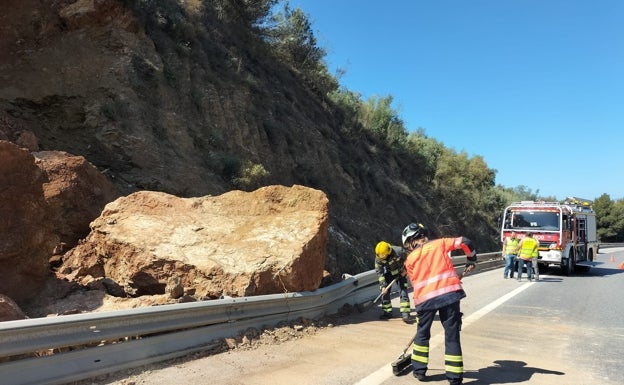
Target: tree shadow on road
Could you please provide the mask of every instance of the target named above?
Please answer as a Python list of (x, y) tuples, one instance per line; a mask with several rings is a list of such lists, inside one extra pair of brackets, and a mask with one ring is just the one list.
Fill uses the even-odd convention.
[(464, 374), (464, 384), (469, 385), (482, 385), (505, 384), (523, 383), (530, 380), (534, 374), (550, 374), (560, 376), (566, 374), (563, 372), (531, 367), (527, 367), (525, 362), (508, 360), (496, 360), (492, 366), (474, 371), (466, 371)]

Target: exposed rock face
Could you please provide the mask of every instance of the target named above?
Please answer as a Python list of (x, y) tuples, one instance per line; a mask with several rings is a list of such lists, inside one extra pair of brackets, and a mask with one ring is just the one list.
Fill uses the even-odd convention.
[(27, 150), (5, 141), (0, 141), (0, 215), (0, 267), (2, 274), (0, 281), (0, 293), (8, 295), (19, 303), (36, 295), (42, 287), (50, 274), (48, 261), (50, 256), (67, 251), (89, 233), (89, 223), (98, 216), (106, 203), (119, 196), (112, 184), (93, 166), (82, 157), (60, 152), (44, 152), (36, 153), (36, 158)]
[(111, 279), (122, 287), (129, 296), (164, 294), (176, 286), (175, 296), (182, 296), (178, 286), (183, 285), (186, 294), (191, 294), (198, 298), (217, 298), (223, 295), (245, 296), (313, 290), (319, 287), (323, 274), (327, 250), (328, 234), (328, 199), (322, 191), (295, 185), (290, 188), (282, 186), (272, 186), (261, 188), (253, 192), (232, 191), (216, 197), (180, 198), (165, 193), (142, 191), (120, 198), (106, 206), (100, 217), (91, 223), (92, 231), (85, 241), (66, 254), (61, 272), (68, 274), (66, 278), (79, 280), (87, 277)]
[[(326, 98), (309, 89), (296, 71), (280, 62), (246, 31), (245, 26), (221, 20), (217, 3), (204, 1), (38, 0), (3, 0), (0, 9), (0, 136), (29, 145), (30, 150), (58, 150), (85, 157), (88, 161), (103, 170), (124, 196), (140, 190), (160, 191), (182, 197), (215, 196), (234, 189), (250, 191), (265, 185), (305, 185), (325, 192), (332, 203), (327, 268), (336, 278), (343, 272), (354, 274), (372, 268), (372, 249), (378, 238), (399, 241), (401, 229), (415, 217), (424, 222), (428, 193), (412, 160), (387, 152), (376, 140), (333, 111)], [(235, 184), (248, 161), (265, 168), (268, 176), (244, 186)]]
[[(322, 94), (310, 88), (295, 69), (280, 61), (237, 15), (225, 15), (220, 2), (172, 0), (153, 1), (131, 0), (4, 0), (0, 4), (0, 140), (8, 140), (32, 151), (63, 151), (83, 157), (104, 172), (123, 196), (142, 190), (160, 191), (182, 197), (216, 196), (233, 189), (250, 191), (265, 185), (304, 185), (323, 191), (332, 202), (326, 268), (334, 279), (373, 268), (373, 248), (378, 239), (400, 242), (400, 233), (406, 224), (417, 219), (433, 229), (444, 223), (444, 232), (465, 234), (475, 241), (487, 237), (489, 222), (459, 223), (450, 211), (432, 201), (436, 196), (421, 169), (420, 160), (390, 150), (373, 134), (363, 129)], [(10, 256), (42, 253), (50, 246), (60, 252), (67, 250), (67, 239), (85, 234), (84, 222), (74, 228), (87, 201), (65, 191), (65, 196), (73, 201), (60, 204), (60, 193), (49, 198), (59, 210), (44, 219), (38, 207), (42, 198), (33, 199), (29, 207), (18, 201), (15, 211), (9, 200), (0, 204), (9, 213), (34, 214), (42, 229), (19, 234), (17, 242), (27, 241), (19, 253), (14, 245), (0, 245), (0, 263)], [(247, 163), (267, 172), (260, 177), (246, 179)], [(50, 226), (60, 229), (55, 239), (46, 239)], [(86, 224), (94, 218), (95, 209), (84, 214)], [(68, 217), (69, 224), (49, 222)], [(30, 272), (40, 278), (43, 266)], [(3, 229), (9, 219), (1, 217), (0, 225)], [(37, 164), (46, 167), (43, 155)], [(455, 232), (462, 225), (467, 231)], [(14, 285), (6, 280), (0, 285)]]

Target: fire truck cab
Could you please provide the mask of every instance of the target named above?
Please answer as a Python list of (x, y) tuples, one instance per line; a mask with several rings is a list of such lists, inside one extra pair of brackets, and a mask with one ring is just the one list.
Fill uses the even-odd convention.
[(573, 197), (568, 197), (563, 203), (538, 201), (525, 201), (512, 203), (505, 208), (501, 216), (501, 242), (513, 232), (517, 234), (518, 238), (523, 238), (527, 232), (532, 232), (534, 238), (539, 241), (539, 253), (538, 262), (540, 266), (557, 265), (561, 268), (565, 275), (570, 275), (576, 270), (586, 271), (595, 264), (594, 259), (598, 252), (599, 246), (596, 230), (596, 215), (591, 206), (591, 201)]

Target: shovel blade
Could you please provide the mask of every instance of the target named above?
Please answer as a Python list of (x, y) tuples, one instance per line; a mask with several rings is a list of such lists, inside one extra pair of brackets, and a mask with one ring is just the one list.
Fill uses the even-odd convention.
[(394, 375), (397, 376), (402, 374), (406, 372), (411, 366), (411, 357), (412, 356), (403, 354), (403, 355), (393, 362), (392, 363), (392, 370)]

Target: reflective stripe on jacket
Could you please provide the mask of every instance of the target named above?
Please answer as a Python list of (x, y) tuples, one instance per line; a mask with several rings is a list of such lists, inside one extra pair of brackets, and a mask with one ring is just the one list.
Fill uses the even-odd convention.
[(409, 277), (412, 283), (413, 290), (414, 304), (417, 305), (426, 301), (444, 294), (457, 291), (462, 289), (461, 283), (448, 252), (459, 248), (470, 251), (463, 242), (463, 237), (457, 238), (442, 238), (430, 241), (424, 244), (410, 253), (406, 259), (405, 266)]
[(375, 270), (378, 275), (378, 279), (381, 285), (385, 282), (385, 276), (390, 275), (394, 278), (398, 276), (403, 269), (404, 263), (404, 253), (402, 249), (403, 248), (392, 246), (392, 251), (390, 255), (388, 255), (386, 259), (375, 258)]

